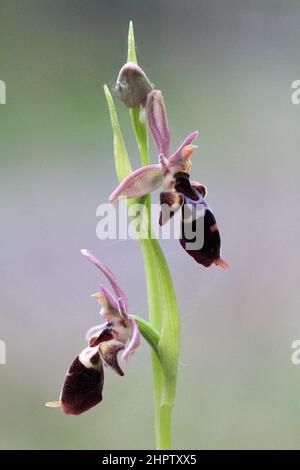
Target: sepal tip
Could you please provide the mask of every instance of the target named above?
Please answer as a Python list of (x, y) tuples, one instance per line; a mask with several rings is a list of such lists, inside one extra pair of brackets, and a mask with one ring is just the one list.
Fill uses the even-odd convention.
[(62, 402), (60, 401), (53, 401), (49, 402), (46, 402), (45, 405), (46, 407), (51, 408), (62, 408)]

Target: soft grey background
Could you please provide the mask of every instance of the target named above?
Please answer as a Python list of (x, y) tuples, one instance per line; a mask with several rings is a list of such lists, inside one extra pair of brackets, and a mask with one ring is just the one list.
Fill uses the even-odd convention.
[[(7, 83), (7, 104), (0, 107), (1, 302), (0, 337), (7, 345), (7, 366), (0, 366), (0, 448), (18, 449), (150, 448), (154, 446), (151, 371), (148, 348), (144, 343), (128, 365), (123, 380), (107, 371), (102, 405), (77, 418), (44, 408), (44, 401), (57, 399), (66, 368), (84, 345), (84, 332), (98, 321), (98, 307), (89, 295), (97, 289), (99, 275), (79, 254), (80, 247), (90, 248), (116, 273), (127, 292), (132, 313), (148, 316), (142, 260), (138, 245), (134, 241), (116, 242), (96, 240), (96, 204), (105, 200), (117, 183), (112, 156), (112, 137), (102, 86), (105, 81), (111, 86), (126, 57), (127, 22), (133, 18), (140, 61), (153, 81), (165, 93), (174, 149), (191, 129), (199, 129), (198, 152), (193, 158), (192, 177), (208, 185), (208, 202), (215, 211), (222, 234), (224, 259), (232, 266), (228, 273), (214, 267), (207, 270), (195, 264), (174, 241), (162, 243), (178, 294), (182, 323), (182, 347), (177, 400), (174, 416), (174, 447), (179, 448), (300, 448), (300, 368), (291, 364), (291, 341), (300, 338), (299, 298), (299, 130), (300, 106), (291, 105), (291, 82), (300, 78), (300, 1), (156, 1), (0, 0), (0, 78)], [(121, 123), (134, 167), (138, 164), (136, 147), (125, 110), (119, 105)]]

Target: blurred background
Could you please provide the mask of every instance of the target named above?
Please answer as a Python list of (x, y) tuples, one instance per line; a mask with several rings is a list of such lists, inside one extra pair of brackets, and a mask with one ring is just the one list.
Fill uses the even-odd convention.
[[(155, 0), (151, 2), (103, 0), (0, 0), (0, 79), (7, 83), (7, 104), (0, 106), (0, 180), (1, 230), (0, 339), (7, 343), (7, 365), (0, 365), (0, 448), (5, 449), (129, 449), (154, 447), (154, 431), (151, 372), (148, 347), (145, 342), (126, 367), (123, 379), (106, 370), (103, 404), (76, 418), (45, 408), (44, 401), (57, 400), (66, 369), (84, 346), (84, 332), (99, 321), (97, 304), (90, 297), (99, 284), (99, 274), (80, 256), (80, 248), (89, 248), (115, 272), (129, 297), (131, 311), (147, 318), (147, 302), (141, 253), (136, 241), (101, 241), (96, 238), (96, 208), (117, 185), (112, 152), (112, 135), (102, 84), (113, 86), (118, 71), (125, 61), (128, 24), (133, 19), (139, 60), (154, 84), (164, 92), (174, 149), (191, 130), (199, 129), (198, 152), (193, 158), (192, 177), (208, 186), (208, 204), (214, 209), (222, 235), (223, 256), (232, 268), (226, 272), (216, 267), (205, 269), (188, 257), (175, 240), (162, 243), (173, 276), (181, 312), (182, 345), (174, 423), (174, 447), (182, 449), (277, 448), (300, 448), (300, 366), (291, 365), (292, 341), (300, 338), (299, 291), (299, 186), (300, 106), (291, 105), (291, 82), (300, 78), (300, 9), (299, 0), (205, 1)], [(138, 155), (126, 108), (117, 102), (120, 121), (133, 166), (138, 166)], [(151, 145), (152, 162), (157, 158)]]

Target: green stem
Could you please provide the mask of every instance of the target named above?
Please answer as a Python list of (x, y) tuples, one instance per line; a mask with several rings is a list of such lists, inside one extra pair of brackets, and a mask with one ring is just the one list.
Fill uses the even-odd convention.
[[(147, 209), (148, 235), (148, 239), (141, 239), (140, 244), (144, 261), (147, 288), (149, 317), (150, 324), (156, 331), (160, 332), (163, 327), (164, 303), (162, 296), (162, 288), (164, 281), (160, 275), (161, 267), (158, 258), (158, 253), (156, 245), (160, 248), (156, 240), (152, 240), (151, 215), (151, 198), (149, 194), (145, 199), (145, 205)], [(155, 419), (156, 449), (171, 449), (171, 407), (166, 413), (166, 407), (162, 405), (162, 399), (164, 392), (166, 379), (161, 362), (157, 354), (151, 352), (153, 380)], [(129, 110), (132, 127), (134, 131), (139, 151), (142, 165), (146, 165), (150, 163), (147, 133), (145, 122), (145, 116), (142, 109), (137, 107)], [(134, 32), (132, 23), (130, 20), (128, 38), (128, 61), (137, 63), (135, 47)], [(160, 346), (160, 341), (154, 350), (159, 352)]]
[[(171, 426), (171, 419), (168, 425), (163, 426), (164, 420), (162, 415), (161, 398), (164, 385), (164, 376), (161, 364), (156, 355), (152, 352), (151, 354), (153, 382), (154, 402), (155, 426), (155, 441), (157, 450), (167, 450), (171, 449), (171, 437), (172, 433)], [(168, 447), (164, 444), (168, 441)]]
[[(156, 448), (166, 450), (171, 449), (171, 438), (172, 434), (171, 419), (176, 390), (176, 382), (179, 346), (179, 319), (175, 293), (173, 287), (172, 281), (166, 261), (157, 240), (152, 237), (151, 216), (151, 198), (149, 194), (144, 201), (147, 211), (148, 238), (140, 240), (141, 247), (144, 260), (148, 298), (149, 317), (150, 325), (156, 330), (161, 333), (159, 342), (155, 350), (158, 354), (152, 353), (152, 364), (155, 414)], [(140, 107), (130, 109), (129, 112), (139, 151), (142, 165), (150, 164), (148, 141), (144, 110)], [(133, 26), (130, 21), (128, 37), (128, 60), (137, 64)]]
[(171, 418), (163, 410), (161, 406), (161, 398), (163, 387), (164, 378), (160, 360), (157, 347), (158, 347), (160, 336), (158, 332), (146, 321), (134, 315), (133, 317), (137, 323), (141, 333), (153, 350), (151, 353), (152, 363), (154, 394), (155, 416), (155, 425), (156, 447), (158, 449), (171, 449)]
[(172, 447), (172, 406), (168, 405), (164, 405), (160, 407), (159, 420), (159, 425), (157, 429), (158, 432), (157, 437), (157, 443), (158, 449), (163, 450), (170, 450)]
[(171, 425), (172, 411), (176, 390), (176, 380), (178, 359), (179, 341), (179, 320), (175, 294), (172, 282), (166, 261), (157, 240), (152, 238), (151, 220), (148, 211), (148, 222), (149, 238), (140, 240), (141, 247), (144, 260), (148, 297), (149, 316), (150, 324), (156, 331), (160, 332), (164, 335), (160, 335), (159, 342), (155, 349), (158, 355), (152, 352), (152, 365), (154, 396), (156, 448), (160, 450), (167, 450), (171, 449), (172, 437), (172, 429)]
[(148, 142), (146, 126), (144, 125), (145, 117), (145, 112), (143, 108), (137, 108), (133, 108), (129, 110), (131, 121), (132, 126), (134, 130), (142, 164), (143, 166), (149, 164)]
[[(177, 372), (179, 352), (179, 317), (177, 304), (171, 276), (163, 253), (157, 240), (152, 237), (151, 218), (151, 199), (149, 195), (137, 200), (144, 203), (147, 209), (147, 216), (148, 238), (139, 240), (144, 261), (148, 297), (149, 323), (136, 317), (141, 333), (151, 346), (155, 415), (156, 449), (171, 450), (172, 438), (172, 411), (175, 399)], [(116, 169), (119, 181), (123, 180), (132, 170), (112, 97), (106, 84), (104, 88), (110, 114), (114, 136), (114, 150)], [(142, 166), (150, 163), (147, 133), (144, 111), (138, 107), (130, 109), (129, 113), (139, 150)], [(130, 21), (128, 40), (128, 61), (137, 63), (134, 40), (133, 25)], [(135, 201), (131, 199), (129, 206)]]
[[(171, 424), (172, 414), (176, 391), (177, 366), (178, 362), (179, 342), (179, 320), (177, 304), (172, 282), (166, 261), (157, 240), (146, 240), (149, 244), (144, 260), (146, 269), (147, 284), (149, 287), (149, 278), (155, 280), (156, 288), (148, 290), (150, 323), (161, 332), (158, 348), (160, 360), (152, 352), (152, 364), (154, 391), (155, 417), (156, 443), (156, 448), (160, 450), (168, 450), (172, 448), (172, 428)], [(150, 300), (160, 300), (160, 306), (152, 310), (151, 306), (155, 305)]]
[[(161, 288), (159, 278), (156, 273), (153, 254), (152, 243), (152, 239), (146, 239), (140, 241), (144, 262), (147, 288), (149, 317), (150, 323), (153, 327), (159, 331), (161, 330), (161, 310), (160, 295), (159, 295)], [(161, 427), (162, 422), (161, 411), (161, 400), (164, 384), (164, 376), (161, 364), (156, 354), (152, 352), (151, 354), (153, 381), (154, 398), (155, 420), (155, 425), (156, 447), (159, 450), (163, 448), (163, 444), (162, 440), (164, 433)], [(170, 426), (169, 428), (169, 432), (171, 432)]]

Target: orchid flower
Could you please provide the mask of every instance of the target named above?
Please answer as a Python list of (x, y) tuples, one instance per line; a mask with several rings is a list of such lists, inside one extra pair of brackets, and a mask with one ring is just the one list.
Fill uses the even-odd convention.
[(88, 345), (75, 359), (66, 374), (59, 401), (46, 403), (47, 407), (61, 407), (66, 414), (81, 414), (102, 401), (102, 392), (104, 381), (104, 372), (103, 365), (112, 368), (119, 376), (125, 375), (118, 362), (118, 354), (122, 351), (122, 359), (126, 361), (140, 344), (140, 333), (136, 322), (128, 313), (128, 303), (125, 295), (111, 271), (88, 251), (84, 249), (80, 252), (103, 273), (111, 285), (114, 295), (104, 286), (100, 284), (100, 292), (92, 295), (101, 305), (100, 315), (104, 318), (105, 322), (91, 328), (87, 331), (86, 338)]
[[(122, 181), (109, 198), (109, 202), (114, 203), (123, 198), (134, 198), (144, 196), (162, 186), (160, 201), (161, 205), (160, 224), (164, 224), (174, 215), (177, 210), (182, 209), (182, 232), (180, 242), (182, 247), (199, 263), (206, 267), (214, 263), (226, 269), (229, 265), (220, 258), (221, 239), (215, 218), (204, 199), (207, 192), (205, 186), (199, 183), (189, 181), (189, 172), (191, 168), (190, 156), (197, 147), (192, 143), (198, 135), (197, 131), (191, 132), (176, 151), (172, 154), (170, 150), (170, 135), (166, 111), (162, 93), (158, 90), (152, 90), (147, 95), (146, 99), (141, 100), (140, 105), (145, 107), (148, 125), (156, 145), (158, 156), (158, 163), (144, 166), (134, 171)], [(183, 212), (187, 205), (202, 206), (204, 217), (204, 242), (201, 249), (187, 249), (187, 241), (185, 234), (187, 225), (191, 223), (191, 230), (195, 229), (197, 219), (188, 220)], [(127, 70), (124, 65), (119, 75), (117, 83), (122, 81), (122, 70)], [(137, 93), (131, 92), (134, 96), (138, 95), (143, 96), (137, 84)], [(129, 86), (127, 80), (127, 95)], [(134, 86), (132, 80), (129, 85)]]

